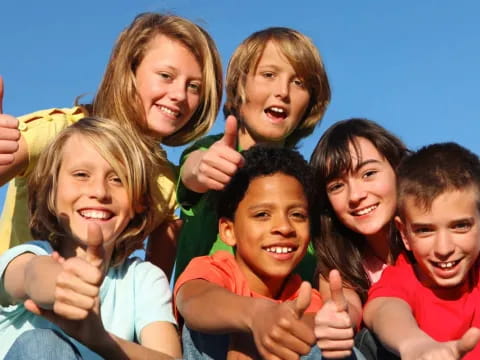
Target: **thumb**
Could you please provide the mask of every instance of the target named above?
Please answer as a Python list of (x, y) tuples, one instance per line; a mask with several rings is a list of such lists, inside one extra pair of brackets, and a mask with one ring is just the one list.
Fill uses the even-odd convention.
[(91, 264), (99, 268), (101, 268), (103, 264), (105, 253), (104, 255), (103, 240), (103, 235), (101, 229), (99, 225), (95, 223), (89, 223), (87, 231), (87, 239), (86, 260)]
[(469, 329), (464, 333), (464, 335), (459, 340), (455, 342), (456, 348), (457, 351), (460, 358), (467, 354), (470, 351), (476, 346), (480, 339), (480, 329), (473, 327)]
[(0, 114), (3, 114), (3, 104), (4, 88), (3, 77), (0, 76)]
[(309, 306), (311, 302), (311, 293), (312, 289), (310, 283), (306, 281), (303, 281), (300, 287), (299, 292), (297, 299), (295, 299), (294, 304), (294, 309), (299, 319), (302, 317), (305, 311)]
[(230, 147), (235, 150), (236, 150), (237, 131), (237, 120), (233, 115), (229, 115), (226, 120), (225, 125), (224, 135), (221, 140), (224, 144)]
[(342, 279), (340, 274), (338, 270), (334, 269), (329, 272), (329, 283), (331, 295), (331, 299), (336, 306), (338, 312), (347, 311), (347, 302), (343, 292), (343, 288)]

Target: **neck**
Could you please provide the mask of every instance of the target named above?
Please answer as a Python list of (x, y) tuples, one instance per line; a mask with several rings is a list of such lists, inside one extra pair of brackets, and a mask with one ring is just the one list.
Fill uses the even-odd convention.
[(265, 139), (257, 139), (250, 135), (246, 128), (242, 126), (239, 130), (238, 133), (238, 143), (241, 150), (247, 150), (251, 147), (257, 144), (265, 144), (271, 146), (276, 146), (281, 147), (284, 145), (284, 141), (276, 141)]
[(388, 223), (382, 230), (375, 234), (370, 235), (366, 236), (368, 247), (368, 251), (371, 255), (375, 256), (384, 262), (384, 263), (389, 264), (392, 262), (390, 250), (390, 240), (389, 238), (390, 234), (389, 227)]

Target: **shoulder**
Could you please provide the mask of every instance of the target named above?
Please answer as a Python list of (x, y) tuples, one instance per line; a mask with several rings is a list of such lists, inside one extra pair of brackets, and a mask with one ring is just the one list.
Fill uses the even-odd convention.
[(53, 108), (49, 109), (41, 110), (28, 114), (18, 117), (19, 121), (19, 131), (26, 131), (30, 128), (34, 128), (46, 124), (60, 122), (64, 122), (69, 125), (75, 122), (84, 117), (88, 114), (86, 109), (80, 106), (76, 106), (71, 108)]

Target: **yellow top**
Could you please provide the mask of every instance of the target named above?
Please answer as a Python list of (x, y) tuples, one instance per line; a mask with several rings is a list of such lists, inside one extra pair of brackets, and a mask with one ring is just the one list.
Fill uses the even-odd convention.
[[(16, 177), (9, 182), (8, 189), (6, 194), (4, 206), (0, 220), (0, 254), (12, 247), (28, 241), (33, 240), (29, 230), (28, 207), (28, 193), (27, 188), (28, 178), (35, 166), (42, 151), (60, 131), (87, 115), (81, 107), (54, 109), (43, 110), (19, 117), (19, 129), (27, 145), (28, 155), (28, 166), (24, 173)], [(167, 204), (158, 204), (158, 225), (164, 222), (175, 218), (174, 211), (176, 207), (175, 185), (176, 181), (176, 173), (173, 166), (166, 166), (157, 180), (158, 185)]]

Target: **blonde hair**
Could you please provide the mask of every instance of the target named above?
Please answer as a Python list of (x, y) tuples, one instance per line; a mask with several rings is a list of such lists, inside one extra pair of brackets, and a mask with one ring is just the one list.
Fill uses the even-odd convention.
[(247, 75), (257, 67), (261, 56), (268, 42), (273, 41), (278, 47), (291, 64), (298, 76), (303, 79), (310, 96), (310, 101), (304, 116), (295, 130), (285, 139), (285, 146), (294, 147), (299, 140), (311, 134), (322, 118), (330, 101), (331, 93), (327, 75), (320, 54), (310, 38), (293, 29), (281, 27), (272, 27), (253, 33), (239, 45), (232, 56), (228, 65), (226, 80), (226, 102), (224, 106), (224, 116), (234, 115), (241, 120), (240, 109), (241, 105), (246, 103), (248, 97), (245, 91)]
[(180, 129), (174, 133), (161, 139), (162, 143), (172, 146), (183, 145), (205, 134), (212, 126), (216, 118), (220, 106), (222, 94), (222, 68), (219, 55), (213, 40), (206, 31), (199, 26), (181, 17), (156, 13), (144, 13), (137, 16), (131, 24), (119, 36), (113, 50), (103, 78), (93, 103), (93, 113), (101, 117), (116, 119), (128, 129), (140, 126), (141, 130), (146, 130), (146, 116), (143, 105), (135, 86), (135, 73), (148, 50), (152, 40), (159, 35), (164, 35), (181, 43), (189, 49), (199, 63), (202, 73), (201, 99), (198, 107), (187, 123)]
[(112, 167), (127, 189), (129, 199), (135, 211), (135, 215), (116, 240), (111, 262), (113, 266), (120, 264), (136, 249), (142, 248), (144, 239), (156, 226), (156, 218), (157, 205), (164, 203), (156, 182), (159, 170), (166, 161), (164, 154), (153, 139), (130, 132), (121, 127), (119, 122), (100, 118), (88, 117), (80, 120), (62, 131), (41, 155), (37, 164), (29, 180), (28, 188), (29, 192), (29, 201), (30, 227), (33, 237), (37, 239), (48, 239), (55, 250), (59, 249), (59, 244), (67, 234), (60, 221), (56, 209), (56, 192), (59, 172), (62, 162), (64, 145), (73, 136), (83, 136)]

